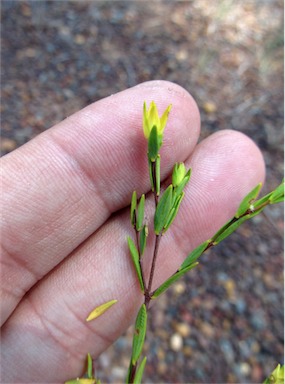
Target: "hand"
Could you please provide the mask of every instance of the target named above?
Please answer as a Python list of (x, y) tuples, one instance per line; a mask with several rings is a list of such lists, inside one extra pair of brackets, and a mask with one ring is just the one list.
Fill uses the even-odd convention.
[[(128, 251), (126, 237), (133, 234), (129, 219), (129, 205), (133, 189), (140, 195), (149, 191), (148, 167), (146, 157), (147, 145), (142, 129), (142, 101), (155, 101), (161, 114), (169, 103), (173, 105), (165, 131), (161, 155), (163, 180), (170, 175), (174, 162), (185, 161), (193, 170), (179, 214), (171, 228), (162, 240), (153, 287), (157, 286), (176, 270), (192, 249), (209, 238), (233, 215), (241, 200), (256, 184), (264, 179), (264, 164), (260, 151), (250, 139), (238, 132), (226, 130), (218, 132), (197, 144), (200, 128), (199, 112), (193, 99), (184, 89), (172, 83), (157, 81), (145, 83), (90, 105), (37, 137), (22, 147), (2, 158), (3, 181), (2, 198), (2, 220), (1, 283), (2, 327), (1, 354), (3, 382), (60, 382), (81, 375), (87, 352), (96, 357), (119, 337), (133, 320), (143, 299)], [(113, 299), (119, 300), (108, 312), (89, 324), (85, 320), (90, 311), (99, 305)], [(147, 254), (143, 261), (144, 269), (148, 270)]]

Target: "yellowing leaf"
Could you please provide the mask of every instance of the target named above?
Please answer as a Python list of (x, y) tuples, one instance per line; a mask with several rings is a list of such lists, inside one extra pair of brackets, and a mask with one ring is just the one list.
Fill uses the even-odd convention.
[(96, 384), (98, 383), (98, 380), (97, 383), (96, 383), (96, 379), (90, 378), (79, 378), (71, 380), (65, 382), (65, 384)]
[(87, 322), (92, 320), (100, 316), (104, 313), (113, 305), (118, 301), (114, 299), (114, 300), (109, 301), (95, 308), (88, 316), (86, 320)]

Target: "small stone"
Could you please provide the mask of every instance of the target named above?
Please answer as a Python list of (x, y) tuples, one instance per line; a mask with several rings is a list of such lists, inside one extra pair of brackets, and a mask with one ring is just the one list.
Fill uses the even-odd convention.
[(215, 332), (214, 328), (209, 323), (205, 322), (201, 322), (200, 325), (200, 329), (201, 331), (206, 337), (211, 338), (214, 336)]
[(191, 331), (190, 326), (188, 324), (184, 323), (179, 323), (175, 325), (175, 328), (176, 332), (184, 338), (186, 338), (190, 335)]
[(76, 35), (74, 40), (76, 44), (81, 45), (83, 45), (84, 44), (86, 40), (84, 36), (80, 34)]
[(15, 149), (17, 145), (16, 141), (9, 138), (2, 138), (1, 143), (1, 152), (6, 152), (4, 153), (10, 152)]
[(192, 355), (193, 357), (193, 349), (189, 346), (185, 346), (183, 349), (183, 355), (187, 358), (191, 357)]
[(228, 279), (224, 282), (224, 286), (228, 296), (228, 299), (232, 300), (233, 299), (234, 299), (236, 295), (235, 292), (235, 283), (232, 279)]
[(163, 361), (159, 361), (157, 366), (157, 370), (160, 375), (162, 375), (166, 373), (168, 369), (168, 365)]
[(158, 359), (159, 360), (161, 361), (165, 359), (165, 351), (163, 349), (159, 347), (156, 354)]
[(173, 290), (175, 294), (179, 295), (184, 293), (186, 288), (185, 285), (186, 284), (182, 282), (178, 282), (173, 286)]
[(211, 101), (208, 101), (204, 103), (203, 106), (204, 111), (208, 114), (215, 113), (217, 111), (217, 107), (215, 103)]
[(248, 376), (251, 370), (250, 365), (248, 363), (244, 362), (242, 364), (241, 362), (239, 369), (240, 367), (240, 372), (241, 372), (243, 376)]
[(120, 379), (120, 380), (124, 379), (125, 375), (125, 371), (124, 367), (116, 366), (112, 368), (112, 374), (115, 379)]
[(171, 336), (170, 341), (170, 346), (173, 351), (177, 352), (181, 350), (183, 346), (183, 341), (182, 336), (177, 333), (175, 333)]

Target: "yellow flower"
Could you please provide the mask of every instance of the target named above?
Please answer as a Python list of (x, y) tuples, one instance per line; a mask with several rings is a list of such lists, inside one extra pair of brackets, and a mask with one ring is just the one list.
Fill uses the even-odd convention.
[(161, 117), (159, 117), (157, 108), (156, 104), (152, 101), (148, 110), (147, 109), (146, 103), (144, 101), (143, 112), (143, 129), (145, 137), (148, 139), (150, 135), (150, 133), (153, 127), (156, 126), (157, 130), (159, 136), (162, 136), (164, 130), (167, 122), (169, 112), (170, 112), (172, 105), (169, 105), (166, 109)]

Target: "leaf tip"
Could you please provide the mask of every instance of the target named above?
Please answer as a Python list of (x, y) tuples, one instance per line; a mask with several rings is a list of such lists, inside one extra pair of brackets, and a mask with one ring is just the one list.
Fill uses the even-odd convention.
[(95, 319), (100, 316), (104, 313), (119, 300), (115, 299), (113, 299), (97, 307), (93, 310), (90, 313), (86, 319), (87, 323), (88, 322)]

